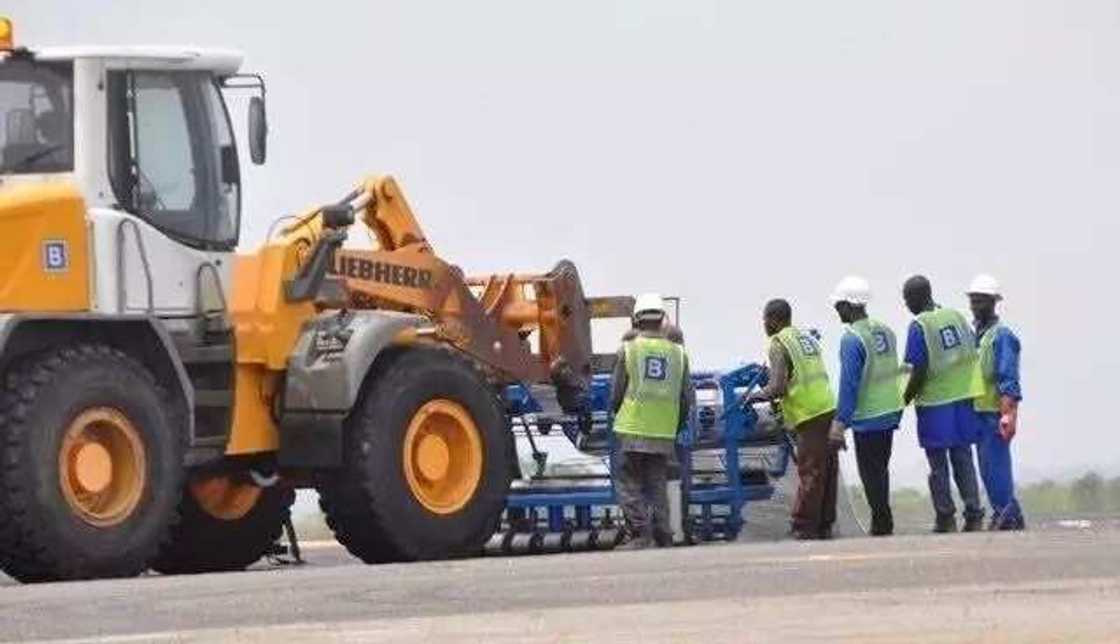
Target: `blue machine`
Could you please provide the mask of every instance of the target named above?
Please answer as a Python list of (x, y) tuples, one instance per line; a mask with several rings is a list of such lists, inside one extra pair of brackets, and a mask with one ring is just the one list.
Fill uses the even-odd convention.
[[(514, 481), (499, 531), (486, 548), (493, 553), (514, 554), (612, 548), (621, 536), (621, 520), (613, 484), (615, 441), (610, 426), (610, 376), (595, 375), (590, 392), (591, 424), (574, 417), (544, 411), (550, 408), (550, 387), (511, 386), (504, 392), (510, 421), (522, 454), (528, 452), (532, 458), (521, 458), (521, 477)], [(766, 408), (755, 409), (738, 403), (744, 394), (765, 384), (768, 374), (764, 366), (749, 364), (727, 372), (702, 372), (691, 374), (698, 404), (678, 437), (676, 465), (680, 504), (679, 540), (689, 544), (720, 539), (733, 540), (739, 535), (747, 502), (770, 499), (775, 491), (773, 480), (784, 475), (792, 456), (792, 446), (777, 417)], [(557, 446), (583, 464), (581, 468), (565, 469), (564, 459), (556, 463)]]

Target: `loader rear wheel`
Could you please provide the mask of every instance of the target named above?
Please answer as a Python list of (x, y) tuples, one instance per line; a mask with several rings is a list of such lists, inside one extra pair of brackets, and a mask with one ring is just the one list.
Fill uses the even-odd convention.
[(363, 395), (346, 424), (346, 463), (320, 486), (321, 504), (336, 538), (353, 554), (367, 563), (435, 559), (478, 553), (496, 529), (509, 487), (512, 467), (508, 428), (501, 404), (490, 384), (468, 360), (452, 351), (433, 348), (407, 348), (382, 356), (367, 380)]
[(183, 474), (183, 439), (169, 411), (172, 407), (150, 372), (129, 356), (108, 346), (89, 344), (56, 349), (35, 356), (7, 374), (0, 400), (0, 569), (23, 582), (133, 576), (147, 568), (176, 519)]
[(230, 474), (198, 475), (188, 484), (180, 505), (181, 521), (173, 528), (171, 538), (152, 565), (153, 569), (164, 574), (187, 574), (242, 570), (261, 559), (281, 536), (295, 498), (295, 491), (289, 487), (275, 486), (264, 488)]

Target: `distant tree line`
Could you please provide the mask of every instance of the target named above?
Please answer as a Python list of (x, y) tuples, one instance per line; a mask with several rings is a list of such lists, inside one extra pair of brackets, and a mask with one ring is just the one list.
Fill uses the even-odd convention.
[[(1060, 482), (1048, 479), (1017, 487), (1017, 496), (1028, 515), (1047, 516), (1066, 514), (1120, 514), (1120, 477), (1106, 478), (1095, 472), (1090, 472), (1070, 481)], [(913, 488), (900, 488), (892, 493), (892, 505), (897, 515), (929, 514), (928, 492)], [(862, 490), (858, 485), (851, 490), (853, 498), (862, 501)]]

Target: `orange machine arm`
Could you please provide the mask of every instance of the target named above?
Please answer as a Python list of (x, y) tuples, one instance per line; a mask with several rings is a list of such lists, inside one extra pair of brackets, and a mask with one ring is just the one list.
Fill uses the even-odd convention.
[(412, 252), (430, 254), (432, 251), (416, 218), (394, 179), (388, 176), (367, 179), (362, 185), (360, 190), (371, 196), (362, 213), (362, 220), (377, 238), (381, 250), (386, 251), (408, 250)]
[[(587, 300), (575, 266), (565, 260), (545, 275), (502, 274), (471, 279), (436, 255), (402, 192), (391, 177), (368, 178), (341, 202), (304, 213), (269, 245), (295, 259), (299, 274), (288, 273), (287, 300), (290, 305), (299, 299), (293, 291), (315, 298), (315, 308), (387, 309), (423, 314), (433, 322), (420, 336), (449, 343), (479, 360), (497, 381), (556, 382), (561, 379), (574, 386), (586, 386), (591, 374), (591, 317), (612, 317), (608, 299)], [(341, 249), (346, 229), (359, 218), (377, 238), (378, 250)], [(304, 289), (289, 288), (302, 278)], [(535, 348), (529, 343), (534, 331), (538, 334)], [(305, 278), (318, 275), (322, 284)]]
[[(460, 348), (487, 366), (500, 380), (555, 381), (560, 370), (586, 383), (591, 367), (590, 313), (575, 266), (564, 261), (546, 275), (497, 275), (484, 278), (465, 278), (459, 268), (446, 263), (435, 254), (399, 187), (390, 176), (365, 180), (350, 202), (356, 214), (374, 234), (380, 246), (377, 251), (338, 250), (329, 272), (344, 283), (353, 308), (381, 308), (423, 313), (433, 320), (433, 335)], [(527, 338), (535, 331), (539, 332), (538, 352), (533, 351)]]

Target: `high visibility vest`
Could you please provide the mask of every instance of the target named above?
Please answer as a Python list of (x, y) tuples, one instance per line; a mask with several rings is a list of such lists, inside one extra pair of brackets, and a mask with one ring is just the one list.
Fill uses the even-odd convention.
[(795, 428), (807, 421), (834, 410), (836, 398), (829, 382), (819, 343), (811, 336), (790, 325), (774, 336), (774, 342), (779, 342), (789, 355), (793, 369), (787, 392), (782, 401), (782, 407), (786, 423)]
[(856, 421), (874, 418), (904, 409), (902, 380), (898, 357), (896, 336), (890, 328), (875, 320), (863, 319), (853, 323), (847, 327), (862, 343), (866, 358), (864, 362), (856, 408), (852, 418)]
[(979, 341), (978, 359), (974, 373), (974, 387), (981, 392), (974, 401), (974, 408), (979, 412), (1000, 412), (1000, 395), (995, 370), (994, 341), (999, 331), (1003, 326), (1002, 322), (998, 322), (983, 333)]
[(680, 423), (680, 400), (683, 382), (685, 355), (682, 346), (660, 337), (638, 336), (624, 343), (625, 366), (628, 379), (628, 386), (620, 409), (614, 420), (614, 432), (637, 437), (674, 440)]
[(980, 392), (974, 373), (977, 361), (977, 353), (973, 331), (962, 314), (955, 310), (946, 308), (939, 308), (919, 314), (916, 319), (923, 331), (929, 361), (926, 380), (914, 403), (918, 406), (933, 406), (975, 398)]

